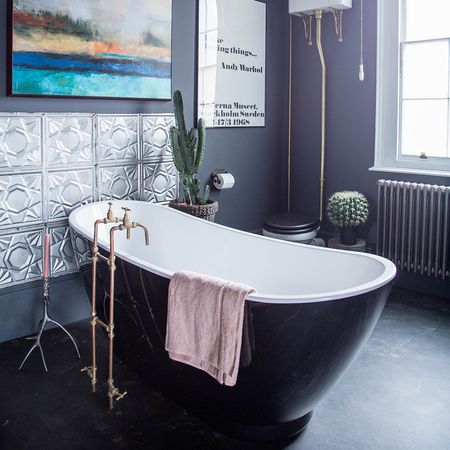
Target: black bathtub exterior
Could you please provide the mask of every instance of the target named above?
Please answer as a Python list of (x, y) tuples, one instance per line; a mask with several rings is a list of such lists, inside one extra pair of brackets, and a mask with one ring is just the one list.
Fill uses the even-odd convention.
[[(118, 259), (116, 278), (116, 313), (115, 344), (116, 354), (154, 387), (184, 407), (226, 433), (240, 439), (257, 440), (285, 439), (299, 433), (309, 422), (313, 409), (349, 366), (374, 329), (388, 297), (390, 284), (366, 294), (337, 300), (302, 304), (267, 304), (248, 302), (246, 314), (251, 323), (254, 340), (250, 364), (241, 364), (236, 387), (225, 387), (198, 369), (170, 360), (164, 348), (166, 325), (168, 280)], [(99, 277), (97, 298), (102, 299), (107, 291), (109, 272), (103, 267)], [(90, 269), (85, 269), (85, 279), (90, 290)]]

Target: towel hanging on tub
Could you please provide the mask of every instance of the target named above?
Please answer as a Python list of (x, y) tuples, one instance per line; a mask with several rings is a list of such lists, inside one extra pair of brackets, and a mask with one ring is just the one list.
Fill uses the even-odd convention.
[(166, 348), (171, 359), (190, 365), (206, 372), (222, 384), (233, 387), (236, 383), (238, 374), (243, 331), (245, 299), (247, 295), (252, 294), (256, 290), (245, 285), (191, 272), (184, 271), (175, 273), (171, 280), (169, 288), (166, 340)]

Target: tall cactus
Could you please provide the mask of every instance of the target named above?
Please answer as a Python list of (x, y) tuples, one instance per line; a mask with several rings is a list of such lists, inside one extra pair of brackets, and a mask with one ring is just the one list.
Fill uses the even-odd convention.
[(193, 127), (188, 131), (185, 123), (183, 101), (181, 92), (178, 90), (174, 92), (173, 99), (175, 110), (175, 115), (176, 127), (171, 127), (170, 132), (170, 138), (172, 147), (174, 163), (182, 178), (182, 182), (184, 190), (185, 202), (192, 205), (205, 205), (209, 197), (209, 186), (207, 185), (202, 196), (199, 196), (200, 190), (200, 182), (197, 175), (198, 171), (202, 165), (205, 153), (205, 142), (206, 132), (204, 119), (199, 119), (197, 133)]

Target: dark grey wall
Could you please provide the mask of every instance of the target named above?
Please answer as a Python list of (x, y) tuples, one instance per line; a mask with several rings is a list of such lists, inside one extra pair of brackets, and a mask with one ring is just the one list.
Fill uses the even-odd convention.
[[(364, 27), (366, 80), (362, 83), (358, 80), (359, 62), (359, 20), (361, 0), (353, 0), (353, 9), (344, 12), (344, 43), (338, 43), (334, 31), (334, 22), (331, 14), (326, 14), (323, 26), (323, 45), (328, 68), (328, 77), (326, 187), (327, 199), (334, 191), (345, 190), (358, 190), (367, 195), (371, 205), (371, 213), (368, 225), (361, 232), (372, 241), (375, 240), (376, 202), (376, 180), (383, 178), (439, 184), (449, 184), (449, 178), (427, 177), (391, 173), (369, 172), (368, 168), (373, 166), (375, 131), (376, 71), (377, 4), (376, 0), (364, 1)], [(303, 34), (303, 26), (296, 17), (295, 21), (294, 50), (294, 101), (293, 168), (293, 205), (295, 209), (318, 214), (319, 190), (320, 116), (320, 72), (320, 64), (316, 48), (306, 46)], [(325, 223), (323, 227), (327, 230), (334, 230), (330, 224)]]
[[(217, 221), (230, 226), (248, 230), (259, 229), (267, 215), (279, 209), (285, 194), (284, 170), (287, 138), (286, 111), (287, 99), (287, 33), (288, 25), (287, 0), (267, 0), (267, 52), (266, 127), (249, 129), (212, 129), (207, 131), (207, 155), (200, 175), (203, 180), (207, 180), (211, 171), (216, 168), (224, 168), (235, 175), (236, 183), (234, 189), (211, 194), (221, 203)], [(172, 112), (172, 102), (156, 101), (139, 101), (60, 99), (6, 98), (6, 0), (0, 0), (0, 112), (83, 112), (112, 113), (151, 113)], [(173, 89), (179, 89), (183, 92), (188, 123), (192, 124), (194, 112), (196, 33), (196, 0), (173, 0)], [(40, 314), (40, 287), (24, 285), (21, 289), (14, 288), (0, 290), (0, 341), (29, 333), (34, 329), (36, 316)], [(73, 277), (64, 277), (56, 282), (59, 288), (53, 290), (54, 316), (65, 323), (87, 316), (87, 299), (81, 288), (81, 280)], [(66, 297), (62, 294), (63, 302), (57, 296), (65, 291), (77, 294)]]

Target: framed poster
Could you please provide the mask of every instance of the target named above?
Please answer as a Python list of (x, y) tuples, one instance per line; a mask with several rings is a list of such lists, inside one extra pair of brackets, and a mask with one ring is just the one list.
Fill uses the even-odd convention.
[(9, 49), (8, 90), (9, 95), (22, 96), (82, 97), (157, 99), (171, 99), (171, 40), (172, 0), (8, 0), (9, 15), (8, 24)]
[(207, 127), (265, 127), (265, 89), (266, 67), (266, 4), (257, 0), (199, 0), (198, 47), (198, 100), (197, 109), (198, 117), (205, 119)]

